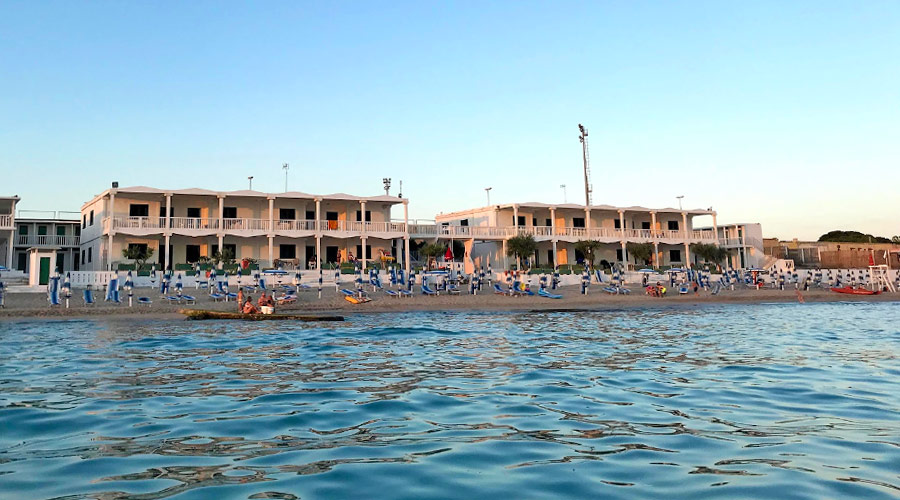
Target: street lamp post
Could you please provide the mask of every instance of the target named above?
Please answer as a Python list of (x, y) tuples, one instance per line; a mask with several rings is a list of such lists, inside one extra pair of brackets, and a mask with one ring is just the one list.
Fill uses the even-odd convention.
[(252, 190), (252, 181), (254, 177), (252, 176), (248, 176), (249, 186), (249, 190)]
[(560, 187), (563, 191), (564, 197), (564, 203), (567, 203), (566, 184), (561, 184)]
[(684, 195), (680, 195), (675, 197), (678, 199), (679, 205), (679, 210), (682, 210), (682, 200), (684, 197)]
[(282, 167), (285, 173), (285, 192), (289, 191), (288, 190), (288, 175), (289, 165), (288, 163), (284, 163)]
[(485, 190), (487, 197), (487, 204), (488, 206), (491, 204), (490, 201), (490, 192), (492, 189), (492, 187), (486, 187)]

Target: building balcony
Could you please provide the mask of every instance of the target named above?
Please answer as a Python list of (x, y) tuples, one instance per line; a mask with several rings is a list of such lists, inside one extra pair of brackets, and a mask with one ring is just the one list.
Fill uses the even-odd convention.
[(243, 237), (262, 236), (271, 234), (290, 237), (302, 237), (313, 236), (318, 232), (323, 235), (344, 238), (369, 234), (375, 237), (394, 238), (405, 234), (406, 225), (401, 222), (377, 222), (294, 220), (281, 219), (271, 222), (267, 219), (249, 218), (228, 218), (224, 219), (176, 217), (169, 218), (168, 232), (166, 226), (166, 217), (142, 217), (116, 216), (103, 220), (104, 233), (108, 233), (111, 229), (121, 234), (139, 235), (162, 234), (166, 233), (190, 236), (202, 236), (220, 234)]
[(13, 220), (13, 216), (10, 214), (0, 214), (0, 229), (14, 229)]
[(35, 247), (77, 247), (80, 243), (80, 237), (67, 235), (17, 235), (16, 240), (16, 246)]

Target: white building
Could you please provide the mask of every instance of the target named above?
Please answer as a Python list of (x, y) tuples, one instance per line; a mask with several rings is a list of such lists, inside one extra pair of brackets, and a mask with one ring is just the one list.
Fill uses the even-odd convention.
[[(14, 254), (13, 263), (15, 269), (28, 273), (30, 269), (29, 249), (36, 248), (44, 250), (56, 249), (56, 270), (62, 273), (69, 271), (78, 271), (80, 267), (79, 257), (80, 233), (81, 228), (77, 212), (48, 212), (20, 211), (19, 215), (14, 221), (16, 232), (14, 242)], [(22, 217), (33, 213), (39, 217)]]
[[(718, 244), (729, 251), (728, 266), (735, 268), (768, 267), (765, 256), (761, 224), (757, 223), (735, 223), (717, 226)], [(707, 231), (713, 228), (700, 228)]]
[[(717, 243), (716, 211), (708, 210), (653, 209), (635, 206), (621, 207), (598, 205), (587, 208), (583, 205), (571, 204), (549, 204), (529, 202), (524, 203), (496, 205), (437, 215), (438, 227), (410, 226), (410, 233), (415, 237), (429, 237), (428, 231), (433, 231), (432, 237), (466, 241), (467, 267), (485, 265), (489, 262), (496, 268), (507, 268), (506, 243), (510, 238), (519, 234), (531, 234), (539, 245), (534, 265), (543, 266), (574, 264), (584, 258), (575, 248), (575, 243), (582, 240), (596, 240), (604, 245), (595, 257), (597, 261), (620, 262), (634, 267), (648, 264), (630, 259), (626, 248), (628, 243), (650, 243), (653, 247), (653, 265), (687, 265), (691, 262), (690, 243)], [(711, 217), (712, 229), (694, 229), (694, 217)]]
[(408, 268), (408, 252), (401, 259), (400, 248), (409, 237), (405, 222), (391, 222), (392, 207), (403, 204), (403, 221), (408, 217), (408, 200), (387, 195), (363, 197), (344, 194), (316, 195), (297, 192), (269, 193), (248, 190), (221, 192), (198, 189), (166, 190), (140, 186), (127, 188), (113, 187), (96, 196), (81, 207), (81, 239), (79, 261), (82, 270), (106, 270), (130, 263), (123, 256), (123, 250), (136, 244), (155, 250), (150, 262), (157, 262), (162, 268), (185, 269), (202, 257), (211, 257), (220, 249), (229, 250), (236, 260), (255, 259), (262, 268), (283, 264), (286, 268), (317, 269), (320, 264), (330, 266), (355, 258), (363, 260), (363, 265), (382, 259), (383, 255), (394, 256)]
[(10, 269), (15, 268), (14, 251), (15, 232), (16, 228), (15, 223), (16, 204), (20, 201), (16, 195), (11, 197), (0, 197), (0, 265)]

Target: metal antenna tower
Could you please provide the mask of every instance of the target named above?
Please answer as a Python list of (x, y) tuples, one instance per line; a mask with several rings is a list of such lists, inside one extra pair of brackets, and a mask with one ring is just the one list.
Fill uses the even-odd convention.
[(582, 145), (583, 153), (583, 158), (586, 206), (590, 206), (592, 203), (592, 186), (590, 182), (590, 165), (588, 139), (588, 129), (581, 124), (578, 125), (580, 132), (579, 139)]

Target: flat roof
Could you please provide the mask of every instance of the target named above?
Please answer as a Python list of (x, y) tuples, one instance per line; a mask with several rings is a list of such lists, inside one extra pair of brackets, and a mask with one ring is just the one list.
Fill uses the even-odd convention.
[[(518, 208), (571, 209), (583, 210), (587, 207), (584, 205), (568, 203), (562, 204), (551, 204), (536, 202), (526, 202), (522, 203), (512, 203), (492, 205), (464, 210), (437, 214), (442, 218), (459, 216), (488, 211), (495, 210)], [(653, 208), (637, 206), (619, 207), (604, 204), (602, 205), (590, 205), (590, 210), (604, 210), (611, 211), (642, 212), (685, 213), (689, 215), (713, 215), (717, 213), (711, 210), (697, 209)]]
[(82, 209), (86, 206), (106, 196), (110, 193), (172, 195), (185, 195), (208, 196), (271, 198), (289, 199), (328, 200), (358, 201), (391, 203), (395, 204), (408, 202), (408, 199), (392, 196), (381, 195), (373, 196), (356, 196), (344, 193), (335, 193), (327, 195), (312, 194), (294, 191), (279, 193), (268, 193), (252, 190), (222, 191), (216, 191), (198, 188), (167, 190), (144, 186), (133, 186), (121, 188), (110, 188), (95, 196), (90, 200), (82, 205)]

